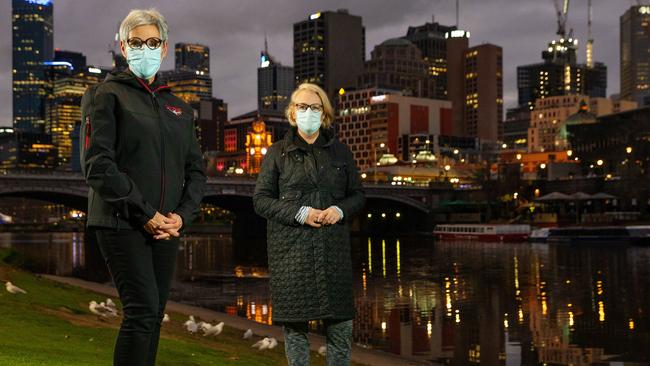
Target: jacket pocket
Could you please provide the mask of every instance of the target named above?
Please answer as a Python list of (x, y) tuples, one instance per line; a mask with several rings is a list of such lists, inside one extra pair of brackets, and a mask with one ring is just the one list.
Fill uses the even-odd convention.
[(332, 168), (331, 169), (332, 172), (331, 177), (332, 180), (330, 185), (335, 198), (344, 198), (347, 185), (348, 172), (347, 170), (348, 168), (346, 162), (333, 160), (331, 163)]
[(303, 192), (295, 190), (297, 191), (287, 191), (280, 194), (280, 200), (296, 200), (302, 197), (302, 193)]

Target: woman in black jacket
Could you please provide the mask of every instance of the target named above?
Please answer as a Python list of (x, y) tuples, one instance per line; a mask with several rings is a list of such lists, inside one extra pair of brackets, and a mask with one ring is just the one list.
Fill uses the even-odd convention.
[(123, 320), (114, 350), (114, 365), (155, 365), (160, 328), (168, 296), (179, 247), (179, 232), (195, 218), (203, 195), (206, 179), (202, 166), (202, 157), (194, 131), (192, 108), (169, 92), (169, 87), (162, 85), (155, 76), (168, 49), (166, 22), (159, 12), (151, 10), (132, 10), (122, 22), (120, 28), (120, 45), (129, 65), (129, 71), (110, 74), (105, 81), (87, 90), (82, 100), (83, 121), (81, 151), (82, 168), (89, 190), (87, 225), (94, 228), (99, 246), (119, 294), (123, 307)]
[(284, 325), (285, 349), (289, 365), (309, 365), (308, 320), (323, 319), (327, 338), (327, 365), (348, 365), (350, 359), (352, 323), (355, 313), (353, 297), (352, 272), (349, 232), (349, 222), (363, 207), (365, 199), (358, 171), (349, 148), (338, 140), (330, 126), (333, 119), (333, 110), (325, 92), (317, 85), (304, 83), (294, 92), (286, 114), (292, 127), (283, 139), (274, 143), (264, 158), (253, 198), (256, 213), (267, 219), (267, 246), (274, 322)]

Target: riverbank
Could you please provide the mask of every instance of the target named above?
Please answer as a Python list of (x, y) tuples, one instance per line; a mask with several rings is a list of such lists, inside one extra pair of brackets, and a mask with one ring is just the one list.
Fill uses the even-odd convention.
[[(112, 349), (119, 325), (119, 318), (109, 319), (99, 319), (88, 311), (88, 304), (91, 300), (102, 301), (108, 296), (117, 301), (115, 288), (73, 278), (34, 274), (17, 269), (14, 265), (19, 265), (20, 259), (14, 252), (0, 250), (0, 281), (11, 281), (29, 293), (14, 295), (4, 290), (0, 291), (0, 314), (4, 315), (0, 327), (0, 346), (4, 351), (0, 355), (0, 364), (18, 365), (69, 365), (110, 364)], [(261, 324), (241, 318), (201, 308), (170, 302), (167, 309), (172, 321), (163, 325), (157, 365), (287, 365), (282, 342), (275, 349), (260, 352), (250, 347), (254, 342), (268, 335), (282, 341), (282, 331), (280, 327)], [(382, 352), (368, 350), (355, 346), (353, 350), (353, 365), (421, 365), (426, 363), (406, 359)], [(181, 325), (190, 313), (199, 319), (215, 323), (223, 321), (226, 325), (222, 334), (209, 338), (187, 333)], [(317, 350), (324, 342), (324, 338), (317, 335), (310, 335), (312, 350)], [(312, 351), (312, 364), (324, 366), (324, 358)], [(252, 340), (242, 340), (242, 333), (250, 328), (255, 334)]]

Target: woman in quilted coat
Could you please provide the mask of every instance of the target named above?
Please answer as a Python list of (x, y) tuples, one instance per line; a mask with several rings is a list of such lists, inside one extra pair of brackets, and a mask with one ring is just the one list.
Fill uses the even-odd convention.
[(349, 222), (363, 207), (365, 200), (359, 173), (350, 149), (336, 138), (336, 134), (330, 126), (333, 119), (333, 110), (325, 92), (318, 85), (303, 83), (293, 92), (286, 115), (292, 127), (282, 140), (275, 142), (269, 149), (263, 161), (253, 199), (256, 213), (267, 219), (267, 246), (274, 322), (283, 325), (286, 353), (289, 365), (309, 365), (308, 320), (323, 320), (327, 342), (327, 365), (348, 365), (350, 360), (352, 323), (355, 313), (353, 297), (352, 271), (349, 232)]

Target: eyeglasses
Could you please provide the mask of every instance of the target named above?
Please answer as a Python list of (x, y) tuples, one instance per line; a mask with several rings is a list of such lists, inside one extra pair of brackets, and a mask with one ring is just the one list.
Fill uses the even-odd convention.
[(137, 37), (134, 37), (127, 39), (127, 44), (130, 48), (137, 49), (142, 49), (146, 45), (149, 49), (154, 50), (158, 48), (162, 45), (163, 41), (157, 37), (153, 37), (143, 40)]
[(311, 105), (303, 103), (296, 103), (295, 106), (299, 111), (304, 112), (308, 110), (306, 109), (310, 109), (314, 112), (322, 112), (324, 107), (320, 104), (311, 104)]

